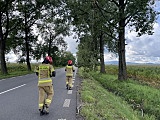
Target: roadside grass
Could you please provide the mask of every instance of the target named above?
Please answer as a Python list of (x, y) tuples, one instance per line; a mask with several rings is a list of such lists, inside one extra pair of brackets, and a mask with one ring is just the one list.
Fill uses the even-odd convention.
[[(148, 89), (148, 88), (143, 89), (143, 85), (139, 86), (138, 82), (133, 83), (128, 81), (126, 82), (127, 83), (116, 80), (116, 76), (112, 75), (103, 74), (99, 74), (95, 72), (89, 73), (83, 72), (80, 68), (79, 70), (79, 74), (82, 78), (83, 79), (81, 93), (80, 91), (83, 106), (82, 107), (80, 111), (80, 114), (85, 117), (86, 120), (155, 120), (160, 118), (155, 118), (157, 114), (156, 111), (152, 111), (151, 109), (158, 109), (160, 108), (154, 106), (154, 104), (153, 100), (158, 102), (159, 98), (155, 98), (151, 98), (156, 94), (159, 96), (159, 93), (153, 88)], [(149, 96), (148, 98), (144, 98), (142, 99), (146, 99), (144, 105), (150, 104), (148, 105), (148, 109), (144, 109), (143, 107), (141, 112), (139, 109), (133, 107), (139, 105), (134, 98), (136, 94), (137, 99), (142, 97), (141, 95), (145, 94), (146, 95), (146, 93), (142, 91), (150, 92), (149, 94), (153, 94), (152, 90), (156, 91), (155, 94)], [(135, 104), (135, 106), (127, 101), (127, 99), (131, 100), (130, 102), (136, 103)], [(149, 102), (152, 99), (153, 104)], [(137, 85), (139, 87), (133, 87)], [(156, 103), (157, 106), (160, 104)], [(89, 76), (91, 74), (93, 77)], [(147, 114), (147, 112), (149, 113), (151, 114)], [(129, 85), (132, 84), (134, 85)], [(140, 92), (135, 92), (138, 91)]]
[(108, 92), (97, 82), (93, 80), (89, 79), (85, 79), (82, 84), (81, 98), (83, 102), (83, 106), (80, 112), (85, 118), (85, 120), (122, 120), (139, 120), (135, 112), (133, 115), (133, 111), (126, 105), (126, 103), (119, 98)]
[[(41, 63), (31, 63), (31, 71), (28, 71), (27, 68), (27, 64), (12, 63), (7, 63), (7, 67), (8, 73), (7, 75), (2, 75), (1, 72), (1, 68), (0, 71), (0, 80), (3, 79), (12, 77), (24, 75), (29, 74), (31, 74), (35, 72), (35, 68)], [(58, 68), (62, 68), (60, 67), (54, 67), (55, 69)]]
[(24, 71), (15, 71), (13, 72), (12, 72), (6, 75), (1, 75), (0, 73), (0, 79), (3, 79), (12, 77), (24, 75), (28, 74), (32, 74), (34, 72), (30, 71), (32, 72)]
[(90, 73), (94, 79), (95, 79), (106, 89), (112, 92), (116, 95), (121, 97), (121, 98), (129, 103), (132, 107), (134, 109), (138, 111), (141, 111), (141, 114), (145, 115), (154, 116), (156, 120), (159, 120), (160, 118), (160, 94), (159, 89), (152, 87), (147, 85), (141, 84), (138, 82), (133, 80), (121, 81), (117, 80), (117, 76), (112, 75), (102, 74), (95, 72), (90, 72)]
[(8, 78), (18, 76), (29, 74), (35, 73), (34, 72), (34, 70), (37, 65), (38, 64), (31, 64), (31, 69), (33, 70), (29, 71), (27, 69), (27, 65), (25, 64), (12, 63), (8, 63), (7, 66), (8, 74), (6, 75), (2, 75), (1, 73), (1, 69), (0, 72), (0, 79)]
[[(157, 88), (160, 88), (160, 65), (147, 65), (141, 64), (143, 65), (139, 64), (141, 65), (127, 65), (127, 74), (128, 78), (130, 78), (144, 83), (145, 84), (149, 84), (147, 85), (153, 86)], [(117, 75), (118, 73), (118, 66), (116, 65), (106, 65), (105, 68), (108, 74)]]

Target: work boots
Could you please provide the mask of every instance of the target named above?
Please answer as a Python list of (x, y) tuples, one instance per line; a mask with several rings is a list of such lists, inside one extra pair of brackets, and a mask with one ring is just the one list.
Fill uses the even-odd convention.
[(45, 113), (46, 115), (49, 114), (49, 108), (47, 104), (45, 104)]
[(66, 85), (66, 89), (69, 89), (69, 85), (67, 83)]
[(47, 104), (46, 104), (41, 108), (43, 109), (39, 109), (40, 113), (40, 116), (49, 114), (49, 108)]
[(68, 90), (72, 90), (72, 86), (71, 88), (67, 83), (66, 88)]
[(40, 113), (40, 116), (44, 115), (45, 113), (43, 109), (39, 109)]

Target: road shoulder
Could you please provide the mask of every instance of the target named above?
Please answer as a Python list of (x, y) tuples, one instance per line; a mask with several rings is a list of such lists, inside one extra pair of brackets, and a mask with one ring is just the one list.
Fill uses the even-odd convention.
[(82, 84), (83, 79), (81, 78), (80, 77), (77, 73), (76, 78), (77, 83), (76, 88), (76, 120), (86, 120), (83, 118), (84, 117), (80, 115), (80, 110), (82, 106), (82, 102), (80, 98), (81, 82)]

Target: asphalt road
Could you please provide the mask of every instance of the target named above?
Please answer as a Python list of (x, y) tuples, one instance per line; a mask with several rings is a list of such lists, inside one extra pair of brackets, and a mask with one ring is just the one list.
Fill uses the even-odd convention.
[(39, 115), (38, 106), (38, 92), (37, 81), (37, 77), (35, 74), (31, 74), (22, 76), (16, 77), (0, 80), (0, 120), (51, 120), (76, 120), (76, 103), (77, 99), (76, 98), (76, 87), (78, 83), (76, 80), (76, 74), (77, 70), (76, 68), (75, 74), (75, 78), (73, 78), (73, 90), (66, 90), (65, 83), (65, 73), (64, 68), (60, 68), (62, 69), (56, 69), (56, 77), (53, 78), (54, 95), (53, 100), (50, 107), (50, 111), (49, 115), (41, 116)]

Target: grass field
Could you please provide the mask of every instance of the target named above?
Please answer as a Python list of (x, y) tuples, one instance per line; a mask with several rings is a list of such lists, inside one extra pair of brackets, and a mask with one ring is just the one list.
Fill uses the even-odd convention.
[(27, 69), (27, 65), (25, 64), (11, 63), (7, 63), (7, 65), (8, 75), (2, 75), (1, 72), (1, 68), (0, 71), (0, 79), (11, 77), (23, 75), (28, 74), (30, 74), (34, 72), (35, 66), (37, 66), (37, 64), (31, 64), (31, 69), (33, 70), (29, 71)]
[[(127, 74), (128, 78), (130, 78), (134, 80), (137, 80), (144, 83), (145, 84), (147, 84), (155, 87), (160, 88), (160, 65), (128, 65), (127, 68)], [(117, 75), (118, 73), (118, 66), (116, 65), (106, 65), (106, 71), (108, 74)]]
[[(80, 74), (83, 80), (82, 85), (81, 96), (82, 102), (83, 108), (82, 106), (81, 112), (82, 116), (84, 116), (86, 120), (159, 120), (160, 118), (160, 100), (159, 83), (159, 79), (150, 80), (150, 76), (152, 76), (153, 72), (155, 77), (159, 76), (159, 67), (155, 66), (128, 66), (128, 70), (132, 71), (132, 70), (137, 72), (141, 77), (137, 78), (129, 77), (131, 78), (125, 81), (118, 81), (117, 78), (117, 66), (106, 66), (107, 74), (101, 74), (97, 71), (98, 72), (84, 72), (82, 68), (79, 73)], [(146, 71), (150, 71), (150, 73), (148, 73), (148, 77), (145, 77)], [(107, 101), (111, 101), (109, 105)], [(119, 103), (122, 106), (118, 106)], [(146, 78), (144, 79), (139, 79), (141, 78)], [(153, 84), (153, 80), (154, 82), (156, 84)], [(97, 103), (102, 103), (102, 105)], [(108, 112), (108, 111), (112, 111), (113, 112)], [(114, 117), (117, 116), (118, 114), (118, 117)], [(117, 99), (119, 100), (114, 100)], [(125, 107), (124, 109), (122, 108)], [(101, 111), (100, 113), (98, 112)]]

